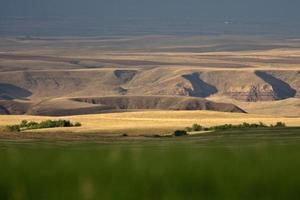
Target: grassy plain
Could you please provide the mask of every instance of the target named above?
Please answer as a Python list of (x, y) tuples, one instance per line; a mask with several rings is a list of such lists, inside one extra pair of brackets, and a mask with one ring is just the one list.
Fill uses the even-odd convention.
[(88, 199), (232, 199), (298, 199), (300, 183), (299, 170), (300, 165), (299, 158), (300, 133), (299, 128), (288, 128), (284, 129), (271, 129), (241, 130), (204, 134), (196, 136), (173, 138), (139, 138), (129, 137), (121, 139), (114, 139), (104, 138), (88, 142), (81, 141), (77, 142), (38, 140), (23, 141), (19, 140), (0, 140), (0, 199)]

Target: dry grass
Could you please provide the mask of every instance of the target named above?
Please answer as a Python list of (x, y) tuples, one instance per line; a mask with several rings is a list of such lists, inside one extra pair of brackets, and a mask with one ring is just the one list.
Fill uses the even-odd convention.
[[(149, 36), (147, 37), (131, 37), (117, 38), (109, 40), (101, 38), (96, 39), (72, 38), (61, 38), (58, 40), (31, 40), (25, 41), (12, 38), (0, 38), (0, 52), (5, 53), (9, 52), (13, 49), (14, 54), (21, 54), (29, 56), (47, 56), (64, 58), (68, 58), (72, 60), (80, 60), (83, 62), (90, 62), (102, 66), (101, 59), (109, 60), (111, 64), (117, 63), (121, 60), (132, 61), (144, 61), (159, 62), (173, 66), (184, 67), (189, 66), (199, 68), (231, 68), (254, 69), (258, 68), (265, 69), (290, 69), (294, 70), (299, 68), (300, 55), (299, 57), (300, 42), (296, 40), (285, 40), (271, 39), (252, 37), (228, 37), (224, 36), (220, 37), (209, 37), (205, 36), (189, 37), (153, 37)], [(34, 68), (59, 68), (63, 69), (80, 67), (66, 62), (59, 62), (59, 65), (42, 59), (24, 60), (4, 60), (0, 61), (5, 67), (5, 62), (10, 62), (11, 67), (20, 66), (26, 66)], [(124, 64), (129, 67), (134, 65)], [(279, 63), (273, 62), (275, 59)], [(260, 47), (265, 46), (265, 48)]]
[[(62, 118), (81, 122), (83, 126), (78, 128), (63, 128), (45, 129), (41, 131), (49, 131), (56, 132), (56, 131), (85, 133), (86, 132), (96, 132), (106, 134), (116, 133), (117, 134), (125, 133), (135, 135), (148, 135), (169, 133), (177, 129), (181, 129), (196, 123), (206, 126), (220, 125), (226, 123), (237, 124), (245, 122), (254, 123), (263, 122), (269, 124), (275, 123), (278, 121), (283, 121), (289, 126), (300, 126), (300, 118), (289, 118), (270, 116), (247, 114), (231, 113), (227, 113), (207, 111), (145, 111), (141, 112), (116, 113), (110, 114), (82, 115), (77, 116), (61, 117)], [(50, 117), (26, 116), (0, 116), (0, 125), (14, 124), (19, 122), (24, 119), (29, 120), (39, 121), (47, 119), (54, 119)]]

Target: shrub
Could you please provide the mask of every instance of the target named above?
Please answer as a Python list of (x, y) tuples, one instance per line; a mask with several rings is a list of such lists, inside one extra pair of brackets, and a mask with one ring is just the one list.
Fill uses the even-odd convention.
[(7, 126), (6, 129), (7, 131), (14, 132), (18, 132), (22, 130), (41, 129), (45, 128), (64, 127), (71, 127), (75, 126), (77, 127), (81, 126), (81, 123), (77, 122), (74, 124), (72, 123), (68, 120), (49, 120), (43, 121), (39, 123), (32, 121), (28, 122), (27, 120), (23, 120), (19, 125)]
[(83, 125), (79, 122), (77, 122), (73, 125), (76, 127), (79, 127)]
[(254, 128), (265, 128), (269, 127), (265, 124), (261, 122), (260, 121), (257, 125), (256, 123), (250, 124), (245, 122), (242, 124), (236, 125), (228, 124), (216, 126), (210, 128), (210, 130), (222, 130), (233, 129), (237, 129)]
[(188, 133), (184, 130), (177, 130), (174, 132), (174, 136), (178, 137), (182, 136), (186, 136), (187, 134)]
[(158, 134), (153, 135), (154, 138), (161, 138), (162, 136)]
[(259, 122), (260, 127), (267, 127), (269, 126), (263, 123), (264, 122)]
[(192, 127), (186, 127), (184, 130), (188, 132), (193, 132), (202, 131), (206, 128), (198, 124), (193, 124)]
[(25, 127), (21, 127), (23, 128), (30, 129), (37, 129), (39, 125), (37, 122), (35, 122), (31, 121), (30, 123), (29, 121)]
[(20, 127), (23, 128), (23, 127), (27, 127), (28, 121), (26, 120), (22, 120), (21, 124), (20, 122)]
[(192, 129), (192, 131), (202, 131), (204, 127), (200, 126), (202, 125), (197, 124), (193, 124)]
[(7, 126), (5, 127), (5, 131), (12, 132), (20, 132), (21, 130), (19, 125), (10, 125), (12, 126)]
[(194, 131), (193, 130), (191, 127), (187, 127), (186, 126), (185, 131), (190, 132)]
[(282, 128), (286, 127), (286, 124), (282, 122), (277, 122), (274, 127), (278, 128)]
[(47, 120), (39, 123), (35, 122), (31, 122), (27, 123), (27, 129), (38, 129), (47, 128), (62, 127), (66, 127), (81, 126), (81, 125), (78, 121), (76, 124), (72, 124), (69, 120)]
[(192, 127), (187, 127), (183, 130), (178, 130), (174, 132), (174, 135), (177, 136), (182, 136), (187, 135), (187, 132), (200, 131), (220, 131), (236, 129), (242, 129), (269, 128), (282, 128), (286, 127), (286, 124), (283, 122), (278, 122), (274, 125), (270, 125), (270, 126), (267, 125), (262, 122), (256, 123), (252, 123), (252, 124), (244, 122), (245, 123), (235, 125), (231, 124), (227, 124), (209, 127), (204, 127), (198, 124), (193, 124)]

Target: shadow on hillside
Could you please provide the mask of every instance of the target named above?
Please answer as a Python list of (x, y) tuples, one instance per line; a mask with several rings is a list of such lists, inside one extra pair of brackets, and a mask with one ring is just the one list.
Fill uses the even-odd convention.
[(199, 78), (200, 73), (191, 73), (193, 74), (183, 75), (182, 77), (191, 82), (193, 88), (192, 89), (188, 89), (189, 95), (195, 97), (200, 97), (204, 98), (214, 94), (218, 92), (217, 88), (205, 82)]
[(4, 115), (9, 114), (11, 114), (9, 112), (4, 106), (0, 105), (0, 113), (1, 115), (6, 114)]
[(115, 69), (114, 74), (122, 83), (126, 83), (131, 80), (133, 79), (133, 78), (137, 73), (137, 71), (133, 70), (116, 70)]
[(4, 83), (0, 83), (0, 100), (8, 100), (19, 99), (23, 99), (32, 95), (32, 93), (31, 92), (27, 90), (16, 86), (11, 84)]
[(259, 77), (266, 82), (271, 85), (278, 99), (285, 99), (295, 97), (297, 91), (290, 86), (290, 85), (283, 81), (265, 72), (261, 71), (256, 71), (255, 74)]

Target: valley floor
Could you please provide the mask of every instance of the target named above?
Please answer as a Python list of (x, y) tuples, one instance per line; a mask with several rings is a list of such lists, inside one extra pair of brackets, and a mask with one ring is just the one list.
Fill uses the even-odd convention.
[(104, 135), (126, 134), (138, 136), (143, 135), (169, 134), (178, 129), (183, 129), (186, 127), (190, 127), (196, 123), (207, 127), (226, 124), (240, 124), (245, 122), (250, 123), (257, 123), (262, 122), (268, 124), (274, 124), (279, 121), (287, 124), (287, 126), (293, 127), (300, 126), (300, 117), (285, 117), (275, 116), (238, 113), (232, 113), (208, 111), (143, 111), (139, 112), (112, 113), (106, 114), (83, 115), (60, 117), (49, 117), (20, 115), (0, 115), (0, 126), (3, 126), (11, 124), (19, 124), (22, 120), (35, 121), (40, 121), (48, 119), (67, 119), (76, 122), (82, 123), (82, 127), (61, 128), (57, 128), (38, 130), (33, 131), (38, 132), (66, 133), (70, 132), (79, 133), (96, 133)]

